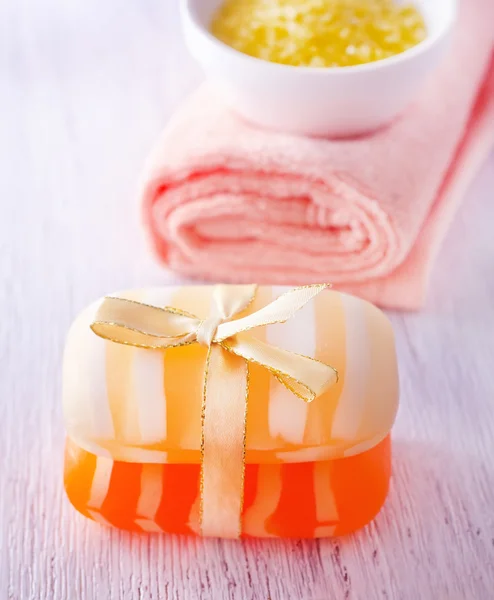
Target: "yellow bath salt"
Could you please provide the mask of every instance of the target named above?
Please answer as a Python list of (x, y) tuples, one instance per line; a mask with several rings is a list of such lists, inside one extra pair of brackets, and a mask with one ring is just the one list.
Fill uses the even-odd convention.
[(319, 67), (349, 66), (375, 61), (398, 54), (419, 43), (426, 37), (426, 27), (423, 17), (414, 5), (393, 0), (226, 0), (214, 16), (211, 27), (212, 33), (223, 42), (243, 53), (269, 61), (289, 65)]

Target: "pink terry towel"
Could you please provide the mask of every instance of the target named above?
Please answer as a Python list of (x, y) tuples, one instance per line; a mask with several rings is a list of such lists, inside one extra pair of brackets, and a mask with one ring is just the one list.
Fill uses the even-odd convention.
[(212, 91), (203, 86), (178, 112), (160, 140), (146, 173), (143, 200), (145, 223), (157, 255), (166, 265), (184, 276), (226, 282), (251, 282), (295, 285), (325, 281), (386, 307), (414, 310), (423, 305), (432, 261), (467, 186), (494, 143), (494, 0), (464, 0), (451, 51), (406, 114), (390, 126), (369, 136), (350, 140), (330, 140), (298, 137), (259, 129), (243, 121), (226, 109)]

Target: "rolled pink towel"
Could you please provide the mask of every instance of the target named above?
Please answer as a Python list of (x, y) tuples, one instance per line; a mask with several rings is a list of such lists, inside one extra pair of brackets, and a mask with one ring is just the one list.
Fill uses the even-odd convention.
[(348, 140), (304, 138), (258, 129), (229, 112), (207, 86), (200, 89), (181, 108), (168, 127), (153, 154), (145, 178), (143, 201), (145, 224), (158, 257), (172, 269), (185, 276), (215, 281), (299, 284), (326, 281), (386, 307), (417, 309), (423, 304), (433, 258), (467, 186), (494, 142), (494, 3), (490, 0), (465, 0), (451, 50), (414, 104), (394, 124), (369, 136)]

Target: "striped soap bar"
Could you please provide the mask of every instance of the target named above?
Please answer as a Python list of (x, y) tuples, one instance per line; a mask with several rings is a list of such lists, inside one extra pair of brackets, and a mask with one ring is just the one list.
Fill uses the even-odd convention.
[[(386, 499), (390, 474), (390, 433), (398, 406), (398, 378), (392, 326), (382, 312), (367, 302), (330, 290), (322, 292), (284, 324), (270, 325), (251, 331), (254, 336), (270, 344), (320, 360), (338, 369), (339, 382), (309, 405), (294, 395), (266, 370), (254, 364), (250, 367), (242, 537), (257, 536), (294, 537), (319, 537), (344, 534), (367, 524), (377, 513)], [(87, 517), (125, 529), (195, 534), (199, 532), (199, 487), (200, 477), (201, 409), (207, 348), (197, 344), (165, 350), (151, 350), (116, 344), (96, 336), (90, 328), (101, 300), (82, 311), (69, 332), (64, 358), (63, 397), (67, 440), (65, 460), (65, 486), (71, 503)], [(205, 319), (210, 313), (213, 286), (147, 288), (113, 295), (158, 307), (171, 306)], [(246, 313), (255, 312), (290, 288), (261, 286)]]

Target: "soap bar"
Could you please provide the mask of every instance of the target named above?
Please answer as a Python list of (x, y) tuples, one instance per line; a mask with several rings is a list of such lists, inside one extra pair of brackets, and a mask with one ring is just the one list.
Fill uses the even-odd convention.
[[(393, 332), (387, 317), (373, 305), (354, 297), (325, 289), (284, 322), (262, 326), (247, 332), (257, 340), (331, 366), (338, 374), (337, 382), (310, 402), (304, 402), (261, 364), (249, 364), (243, 487), (240, 521), (240, 537), (286, 537), (307, 538), (343, 535), (366, 525), (380, 510), (387, 495), (391, 466), (390, 433), (398, 408), (398, 375)], [(81, 312), (69, 331), (64, 357), (63, 376), (64, 417), (67, 435), (64, 478), (67, 495), (74, 507), (86, 517), (127, 530), (201, 534), (201, 481), (203, 397), (208, 346), (199, 342), (155, 350), (122, 343), (96, 335), (93, 327), (104, 300), (99, 300)], [(204, 322), (210, 315), (216, 286), (188, 286), (143, 289), (111, 295), (150, 307), (172, 307), (179, 314), (192, 315)], [(253, 301), (234, 319), (254, 314), (290, 289), (276, 286), (258, 286)]]

